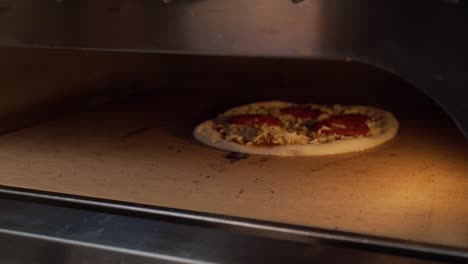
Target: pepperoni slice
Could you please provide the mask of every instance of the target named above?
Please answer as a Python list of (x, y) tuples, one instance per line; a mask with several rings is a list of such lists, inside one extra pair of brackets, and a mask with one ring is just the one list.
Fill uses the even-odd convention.
[(243, 125), (248, 126), (260, 126), (265, 124), (268, 125), (274, 126), (278, 126), (282, 125), (280, 119), (271, 115), (251, 114), (244, 114), (242, 115), (237, 115), (229, 117), (226, 122), (229, 124)]
[(292, 116), (300, 118), (308, 118), (317, 119), (321, 113), (321, 111), (319, 110), (309, 108), (311, 107), (303, 106), (293, 106), (295, 107), (290, 107), (281, 109), (281, 113), (286, 114), (292, 115)]
[(366, 123), (369, 118), (368, 116), (360, 114), (344, 114), (346, 115), (333, 116), (329, 118), (318, 123), (316, 127), (316, 131), (320, 129), (323, 126), (327, 126), (331, 130), (325, 129), (321, 130), (321, 133), (327, 135), (334, 134), (346, 136), (356, 136), (365, 135), (369, 132), (369, 128)]

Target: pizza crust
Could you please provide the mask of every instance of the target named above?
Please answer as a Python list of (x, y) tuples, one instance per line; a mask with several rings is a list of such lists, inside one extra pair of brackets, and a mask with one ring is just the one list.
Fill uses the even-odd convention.
[[(323, 143), (313, 143), (302, 145), (287, 145), (273, 146), (245, 145), (224, 140), (219, 132), (215, 130), (215, 122), (209, 120), (200, 124), (194, 129), (193, 134), (196, 139), (210, 146), (227, 151), (251, 154), (259, 155), (282, 156), (316, 156), (331, 155), (361, 151), (378, 146), (392, 139), (396, 134), (399, 126), (398, 122), (392, 113), (372, 107), (364, 106), (351, 106), (358, 113), (370, 113), (381, 121), (379, 133), (371, 136), (354, 138), (342, 139), (331, 142)], [(237, 107), (227, 111), (223, 115), (234, 113), (238, 110), (241, 111), (246, 107), (254, 105), (263, 105), (284, 107), (294, 105), (294, 103), (283, 102), (279, 101), (258, 103)]]

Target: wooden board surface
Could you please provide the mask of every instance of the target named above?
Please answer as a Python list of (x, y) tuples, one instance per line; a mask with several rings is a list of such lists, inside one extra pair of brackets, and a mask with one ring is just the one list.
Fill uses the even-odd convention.
[[(325, 157), (308, 157), (286, 158), (253, 156), (234, 162), (224, 157), (226, 153), (199, 144), (191, 136), (191, 131), (196, 123), (208, 117), (209, 109), (213, 109), (213, 104), (187, 98), (183, 101), (177, 96), (157, 94), (103, 107), (67, 118), (57, 120), (0, 137), (0, 184), (95, 197), (274, 221), (448, 245), (468, 248), (468, 143), (447, 119), (433, 120), (430, 115), (417, 118), (399, 114), (401, 128), (397, 137), (391, 142), (375, 149), (359, 153)], [(168, 110), (167, 102), (176, 106)]]

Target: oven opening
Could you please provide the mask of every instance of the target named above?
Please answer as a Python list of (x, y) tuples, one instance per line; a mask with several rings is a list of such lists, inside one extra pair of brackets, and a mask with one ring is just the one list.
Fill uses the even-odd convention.
[[(210, 213), (379, 236), (465, 248), (467, 244), (468, 208), (465, 203), (468, 186), (468, 151), (466, 139), (440, 107), (414, 86), (394, 75), (371, 66), (355, 62), (320, 60), (123, 53), (107, 53), (87, 51), (14, 50), (28, 55), (12, 58), (11, 71), (16, 73), (3, 80), (8, 87), (16, 87), (14, 96), (5, 97), (3, 134), (0, 138), (1, 171), (5, 176), (0, 178), (2, 185)], [(249, 155), (234, 160), (228, 153), (199, 143), (192, 136), (192, 130), (199, 123), (235, 106), (263, 100), (282, 100), (302, 103), (335, 104), (360, 104), (378, 107), (393, 112), (401, 124), (397, 136), (386, 144), (366, 151), (322, 157), (276, 157)]]

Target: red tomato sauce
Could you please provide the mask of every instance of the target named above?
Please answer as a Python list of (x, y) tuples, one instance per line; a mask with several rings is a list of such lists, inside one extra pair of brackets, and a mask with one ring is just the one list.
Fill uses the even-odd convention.
[(333, 116), (327, 119), (320, 122), (316, 125), (316, 131), (325, 126), (332, 129), (331, 130), (325, 129), (321, 130), (321, 133), (327, 135), (334, 134), (346, 136), (355, 136), (366, 135), (370, 130), (366, 123), (369, 118), (368, 116), (360, 114), (344, 114), (346, 115)]
[(281, 113), (283, 114), (287, 114), (300, 118), (308, 118), (317, 119), (321, 113), (321, 111), (316, 109), (311, 109), (310, 107), (304, 106), (293, 106), (295, 107), (290, 107), (282, 109), (281, 108)]

